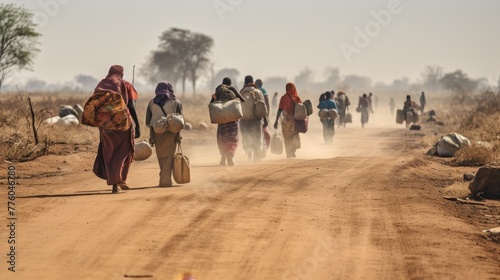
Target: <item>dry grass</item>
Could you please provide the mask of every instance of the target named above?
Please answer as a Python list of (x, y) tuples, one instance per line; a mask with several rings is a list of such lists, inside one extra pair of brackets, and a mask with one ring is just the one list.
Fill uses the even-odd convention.
[[(3, 94), (0, 98), (0, 160), (19, 161), (31, 160), (41, 155), (55, 152), (54, 146), (60, 144), (96, 146), (99, 140), (98, 129), (82, 125), (74, 126), (52, 126), (41, 123), (47, 118), (57, 116), (61, 105), (73, 106), (77, 104), (83, 105), (92, 93), (37, 93)], [(180, 98), (183, 105), (186, 121), (191, 123), (195, 129), (200, 127), (200, 123), (206, 123), (209, 129), (216, 129), (210, 122), (208, 113), (209, 93), (192, 97)], [(153, 94), (141, 94), (136, 106), (141, 130), (141, 139), (147, 139), (149, 135), (149, 130), (145, 124), (145, 116), (148, 103), (153, 98)], [(35, 126), (38, 134), (39, 144), (35, 145), (35, 139), (31, 124), (31, 119), (28, 98), (30, 97), (35, 115)]]
[(469, 184), (469, 182), (462, 182), (458, 183), (458, 182), (446, 187), (443, 192), (444, 197), (445, 196), (454, 197), (465, 198), (469, 196), (470, 192), (468, 188)]
[(486, 91), (471, 98), (462, 104), (449, 104), (450, 97), (445, 97), (438, 103), (442, 106), (437, 111), (438, 119), (444, 121), (447, 125), (438, 133), (427, 136), (421, 141), (436, 143), (442, 135), (450, 133), (458, 133), (468, 138), (472, 143), (472, 147), (467, 147), (457, 152), (454, 160), (454, 164), (462, 166), (482, 166), (486, 164), (491, 164), (500, 163), (500, 125), (500, 94)]
[[(51, 152), (51, 147), (56, 144), (98, 145), (98, 129), (83, 126), (66, 127), (48, 126), (42, 125), (42, 121), (47, 118), (58, 115), (60, 105), (83, 105), (91, 94), (89, 91), (82, 93), (67, 93), (3, 94), (0, 98), (0, 159), (16, 161), (33, 159), (37, 156)], [(463, 104), (449, 103), (450, 97), (443, 95), (440, 101), (436, 98), (434, 104), (438, 119), (445, 122), (445, 127), (435, 127), (434, 132), (423, 137), (421, 141), (423, 146), (430, 146), (436, 143), (442, 135), (454, 132), (459, 133), (469, 138), (474, 145), (457, 153), (455, 163), (459, 165), (478, 166), (486, 164), (499, 163), (500, 139), (500, 95), (490, 92), (484, 92)], [(210, 93), (204, 93), (193, 96), (177, 96), (183, 105), (184, 114), (187, 122), (191, 123), (194, 129), (200, 129), (200, 123), (206, 124), (209, 130), (215, 130), (216, 126), (210, 124), (208, 109)], [(149, 130), (144, 122), (148, 103), (154, 97), (153, 93), (139, 93), (140, 97), (136, 106), (141, 128), (141, 139), (147, 139), (149, 135)], [(29, 114), (28, 96), (31, 98), (36, 117), (35, 124), (38, 130), (40, 144), (35, 145)], [(479, 145), (478, 141), (484, 144)]]
[(460, 150), (455, 154), (456, 158), (455, 157), (454, 163), (460, 166), (483, 166), (489, 164), (496, 164), (498, 157), (497, 152), (489, 148), (475, 144), (470, 147), (465, 147)]

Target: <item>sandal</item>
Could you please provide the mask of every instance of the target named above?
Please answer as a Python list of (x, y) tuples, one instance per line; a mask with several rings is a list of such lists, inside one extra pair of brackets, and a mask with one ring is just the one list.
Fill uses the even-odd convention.
[(118, 184), (114, 184), (112, 188), (112, 192), (113, 194), (124, 193), (120, 186)]
[(118, 186), (123, 190), (128, 190), (131, 188), (124, 182), (120, 183), (118, 183)]

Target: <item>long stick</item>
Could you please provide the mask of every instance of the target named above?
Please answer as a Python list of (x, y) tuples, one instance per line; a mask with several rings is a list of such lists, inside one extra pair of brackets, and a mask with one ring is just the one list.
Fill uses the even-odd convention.
[(30, 105), (31, 117), (31, 123), (34, 135), (35, 140), (35, 144), (38, 145), (39, 142), (36, 128), (35, 123), (35, 115), (33, 110), (31, 101), (30, 97), (28, 97), (29, 105)]
[(133, 71), (132, 80), (132, 84), (134, 87), (135, 75), (135, 65), (133, 65)]

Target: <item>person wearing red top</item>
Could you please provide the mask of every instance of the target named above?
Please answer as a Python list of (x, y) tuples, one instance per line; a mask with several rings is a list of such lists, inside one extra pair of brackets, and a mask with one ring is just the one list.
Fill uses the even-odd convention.
[[(134, 149), (134, 128), (131, 128), (126, 131), (116, 131), (107, 129), (99, 128), (100, 138), (97, 155), (94, 163), (93, 172), (100, 178), (106, 180), (108, 185), (112, 185), (112, 192), (117, 193), (124, 189), (129, 189), (126, 183), (128, 172), (133, 159)], [(108, 74), (105, 79), (101, 80), (97, 86), (95, 92), (111, 91), (119, 93), (122, 97), (135, 124), (135, 138), (140, 138), (139, 125), (135, 107), (131, 101), (132, 97), (126, 85), (126, 81), (123, 80), (123, 67), (119, 65), (114, 65), (110, 67)]]
[(278, 121), (282, 113), (283, 115), (281, 120), (282, 130), (284, 141), (286, 154), (287, 158), (296, 158), (296, 150), (300, 148), (301, 144), (299, 135), (295, 128), (295, 121), (294, 112), (295, 104), (302, 102), (297, 92), (296, 88), (294, 84), (290, 82), (286, 84), (286, 92), (281, 98), (279, 103), (278, 110), (275, 123), (273, 128), (278, 129)]

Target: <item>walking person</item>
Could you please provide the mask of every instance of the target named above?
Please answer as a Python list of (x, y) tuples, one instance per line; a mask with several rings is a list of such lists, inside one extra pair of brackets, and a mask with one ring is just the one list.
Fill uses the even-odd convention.
[(420, 102), (420, 108), (422, 116), (424, 114), (424, 110), (426, 105), (426, 100), (425, 93), (423, 92), (421, 93)]
[[(233, 159), (238, 145), (239, 139), (238, 135), (239, 127), (239, 120), (231, 122), (222, 124), (218, 124), (217, 133), (217, 142), (219, 150), (221, 156), (220, 165), (225, 167), (227, 159), (227, 163), (230, 167), (234, 165)], [(227, 77), (223, 79), (222, 84), (217, 87), (214, 94), (212, 96), (211, 103), (215, 101), (221, 101), (223, 102), (239, 98), (241, 102), (246, 101), (231, 84), (231, 79)]]
[(278, 92), (275, 92), (273, 96), (272, 103), (272, 109), (273, 113), (277, 108), (278, 104)]
[[(255, 81), (256, 88), (262, 92), (266, 106), (267, 110), (267, 114), (266, 119), (269, 120), (270, 110), (271, 112), (270, 107), (269, 97), (267, 91), (261, 86), (263, 86), (263, 82), (260, 78)], [(263, 126), (262, 129), (263, 143), (263, 147), (261, 151), (261, 157), (265, 157), (268, 147), (269, 149), (271, 136), (267, 126)]]
[(245, 99), (245, 104), (242, 108), (248, 108), (248, 110), (243, 109), (243, 117), (240, 121), (240, 128), (242, 136), (242, 140), (243, 148), (245, 151), (249, 160), (259, 161), (261, 157), (261, 153), (265, 148), (263, 138), (263, 127), (267, 127), (268, 123), (267, 116), (263, 116), (261, 117), (255, 116), (256, 104), (254, 103), (265, 100), (261, 91), (257, 89), (252, 76), (248, 74), (245, 78), (245, 84), (239, 94)]
[(270, 106), (269, 97), (267, 91), (262, 87), (263, 85), (263, 83), (261, 79), (257, 79), (255, 82), (255, 85), (257, 89), (261, 91), (262, 95), (263, 95), (266, 106), (268, 109), (268, 113), (267, 117), (269, 117), (270, 111)]
[(411, 100), (411, 96), (407, 95), (404, 103), (403, 110), (404, 115), (406, 124), (406, 127), (409, 127), (412, 122), (417, 123), (419, 119), (418, 112), (420, 108), (415, 102)]
[(395, 102), (393, 98), (392, 96), (389, 103), (391, 115), (394, 115), (395, 103)]
[(336, 100), (335, 100), (337, 104), (339, 117), (339, 125), (345, 128), (346, 126), (346, 115), (349, 109), (350, 103), (349, 99), (346, 94), (342, 91), (338, 91)]
[[(323, 120), (321, 120), (323, 127), (323, 134), (324, 140), (326, 144), (332, 144), (333, 142), (333, 137), (335, 134), (335, 130), (334, 126), (335, 122), (335, 119), (332, 119), (329, 115), (329, 117)], [(325, 95), (325, 99), (320, 102), (319, 109), (321, 110), (323, 109), (327, 110), (334, 109), (338, 112), (339, 110), (335, 101), (331, 99), (331, 92), (326, 92)]]
[(362, 128), (364, 128), (365, 124), (368, 123), (369, 119), (369, 113), (370, 105), (368, 97), (366, 93), (365, 92), (359, 100), (358, 108), (360, 109), (361, 115), (361, 120)]
[(162, 133), (156, 133), (153, 128), (153, 125), (159, 120), (169, 114), (183, 114), (181, 102), (176, 98), (172, 84), (168, 80), (157, 84), (155, 91), (155, 97), (149, 102), (146, 113), (146, 124), (150, 129), (150, 143), (154, 146), (156, 146), (156, 153), (160, 169), (159, 177), (159, 187), (172, 187), (172, 181), (173, 157), (176, 151), (177, 144), (180, 143), (182, 138), (180, 133), (174, 133), (168, 130), (167, 130)]
[(374, 114), (373, 105), (373, 94), (371, 91), (368, 96), (369, 106), (369, 113)]
[(108, 185), (112, 185), (112, 193), (119, 193), (130, 188), (126, 183), (126, 181), (133, 158), (134, 150), (134, 138), (140, 138), (140, 128), (134, 104), (132, 100), (131, 92), (129, 92), (123, 78), (124, 70), (122, 66), (118, 65), (114, 65), (109, 68), (108, 75), (95, 87), (95, 92), (111, 92), (119, 93), (127, 107), (128, 117), (131, 117), (135, 123), (135, 129), (131, 126), (127, 131), (121, 131), (99, 128), (100, 139), (97, 154), (92, 171), (100, 178), (106, 180)]
[(290, 82), (286, 84), (286, 93), (282, 96), (280, 100), (275, 123), (273, 128), (278, 129), (278, 121), (280, 118), (281, 114), (284, 114), (281, 118), (281, 125), (285, 148), (287, 158), (296, 158), (296, 150), (300, 148), (301, 146), (299, 133), (295, 130), (295, 119), (294, 114), (295, 104), (302, 102), (297, 92), (296, 88), (294, 84)]

